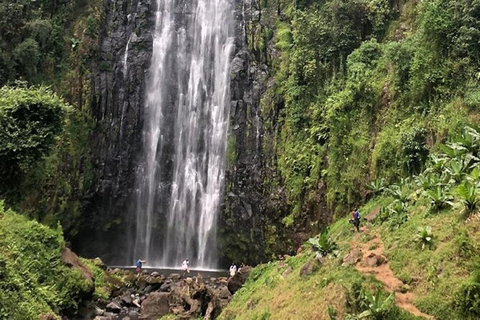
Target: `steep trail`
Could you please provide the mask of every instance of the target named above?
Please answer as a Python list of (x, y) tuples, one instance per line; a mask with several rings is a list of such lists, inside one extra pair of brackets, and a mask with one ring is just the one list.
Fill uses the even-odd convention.
[[(359, 234), (357, 234), (353, 239), (351, 245), (352, 250), (360, 250), (362, 255), (355, 265), (356, 270), (364, 274), (374, 275), (376, 279), (383, 283), (385, 290), (389, 292), (395, 292), (395, 304), (400, 308), (416, 316), (434, 320), (433, 316), (424, 313), (417, 308), (413, 303), (414, 297), (411, 292), (402, 292), (400, 291), (403, 285), (403, 282), (395, 276), (386, 257), (382, 255), (384, 248), (383, 242), (378, 234), (373, 235), (372, 239), (365, 243), (358, 242)], [(362, 227), (360, 231), (364, 233), (369, 231), (366, 227)]]

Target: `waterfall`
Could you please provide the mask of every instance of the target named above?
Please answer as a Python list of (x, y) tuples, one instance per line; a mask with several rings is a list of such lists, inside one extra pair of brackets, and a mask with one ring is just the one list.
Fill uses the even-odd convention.
[(193, 1), (157, 0), (157, 6), (152, 58), (149, 83), (147, 89), (145, 121), (143, 135), (143, 161), (137, 170), (135, 258), (145, 258), (148, 265), (176, 267), (187, 257), (194, 268), (214, 268), (216, 264), (216, 232), (217, 216), (222, 199), (230, 102), (229, 81), (230, 63), (233, 46), (234, 29), (233, 0), (197, 0)]

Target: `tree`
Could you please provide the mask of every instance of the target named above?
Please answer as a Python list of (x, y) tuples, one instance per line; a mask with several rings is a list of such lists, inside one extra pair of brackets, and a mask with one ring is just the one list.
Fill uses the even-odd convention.
[(0, 89), (0, 180), (3, 182), (0, 187), (0, 194), (20, 183), (25, 175), (37, 161), (47, 154), (54, 143), (56, 136), (62, 131), (64, 115), (70, 109), (62, 100), (48, 89), (43, 87), (36, 88), (14, 87), (7, 86)]

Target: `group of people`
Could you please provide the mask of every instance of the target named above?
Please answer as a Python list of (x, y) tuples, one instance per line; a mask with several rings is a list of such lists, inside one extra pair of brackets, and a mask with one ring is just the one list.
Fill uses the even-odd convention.
[[(186, 276), (185, 275), (190, 273), (189, 262), (188, 258), (187, 260), (186, 258), (182, 263), (181, 269), (183, 272), (182, 277)], [(142, 271), (143, 264), (146, 263), (146, 260), (140, 259), (138, 259), (136, 263), (136, 269), (137, 277), (141, 275)]]
[[(358, 232), (359, 232), (360, 224), (360, 213), (357, 208), (354, 208), (354, 209), (351, 214), (352, 216), (350, 220), (349, 218), (349, 223), (353, 224), (357, 231)], [(182, 262), (181, 269), (183, 273), (182, 272), (182, 277), (186, 276), (185, 275), (190, 273), (189, 261), (190, 260), (186, 259)], [(145, 262), (146, 264), (146, 260), (138, 259), (136, 263), (136, 268), (137, 276), (139, 276), (142, 272), (142, 267)], [(237, 271), (237, 267), (233, 262), (229, 269), (229, 276), (232, 277), (238, 272), (242, 269), (240, 268), (244, 266), (243, 262), (241, 266)], [(301, 250), (301, 247), (298, 249)]]

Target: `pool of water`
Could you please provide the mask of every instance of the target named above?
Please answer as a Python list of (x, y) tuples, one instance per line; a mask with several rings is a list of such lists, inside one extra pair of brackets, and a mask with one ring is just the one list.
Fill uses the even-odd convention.
[[(214, 278), (224, 277), (228, 277), (228, 270), (216, 269), (190, 269), (190, 272), (188, 276), (192, 277), (200, 274), (205, 278), (216, 277)], [(184, 272), (180, 269), (170, 268), (162, 268), (145, 266), (141, 269), (148, 270), (148, 273), (157, 272), (167, 277), (173, 273), (181, 274)], [(135, 271), (137, 267), (133, 266), (109, 266), (113, 269), (116, 268)]]

